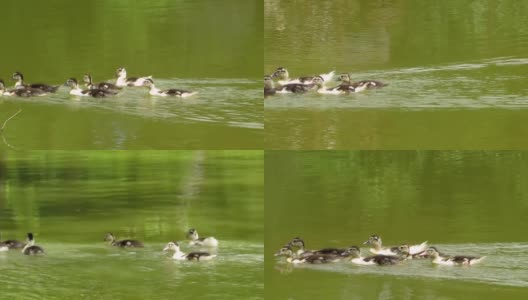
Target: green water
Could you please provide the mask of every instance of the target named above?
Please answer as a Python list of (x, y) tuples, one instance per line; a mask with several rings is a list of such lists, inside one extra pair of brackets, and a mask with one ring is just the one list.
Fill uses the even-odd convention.
[[(528, 223), (525, 217), (528, 207), (528, 152), (387, 151), (266, 151), (265, 186), (266, 210), (273, 212), (265, 217), (265, 272), (266, 298), (277, 299), (520, 299), (528, 297), (528, 245), (524, 236)], [(317, 266), (310, 265), (292, 266), (274, 258), (272, 253), (296, 236), (301, 236), (309, 249), (361, 245), (372, 234), (380, 235), (387, 246), (403, 243), (417, 244), (426, 241), (451, 255), (479, 255), (488, 257), (480, 264), (470, 267), (433, 266), (429, 261), (409, 261), (402, 265), (382, 267), (376, 266), (358, 266), (346, 263)], [(364, 256), (368, 250), (362, 247)]]
[(344, 96), (324, 95), (313, 93), (302, 95), (279, 95), (265, 99), (266, 149), (525, 149), (527, 145), (521, 137), (527, 135), (523, 120), (528, 117), (526, 83), (528, 60), (526, 55), (528, 2), (511, 0), (483, 1), (449, 0), (445, 1), (404, 0), (398, 1), (363, 1), (359, 0), (315, 1), (293, 1), (265, 0), (264, 8), (264, 73), (269, 74), (279, 66), (287, 67), (292, 77), (325, 73), (333, 70), (350, 73), (353, 79), (378, 79), (390, 85), (380, 90)]
[[(2, 299), (169, 299), (262, 299), (264, 291), (263, 276), (263, 151), (179, 151), (159, 152), (153, 151), (95, 152), (58, 152), (4, 153), (0, 159), (0, 229), (3, 239), (14, 238), (23, 239), (26, 232), (34, 232), (37, 244), (43, 247), (47, 254), (43, 257), (27, 257), (18, 251), (0, 252), (0, 282)], [(161, 251), (169, 240), (184, 241), (186, 229), (194, 227), (203, 235), (215, 236), (219, 240), (218, 257), (212, 261), (197, 263), (173, 260)], [(102, 241), (106, 231), (112, 231), (120, 238), (131, 238), (144, 241), (145, 249), (127, 250), (113, 248)], [(193, 250), (183, 241), (183, 251)]]
[(259, 0), (146, 1), (90, 1), (74, 2), (62, 0), (52, 2), (25, 0), (3, 4), (0, 24), (3, 29), (2, 38), (0, 76), (10, 88), (15, 82), (10, 81), (12, 72), (21, 71), (28, 83), (62, 84), (70, 77), (82, 78), (83, 74), (90, 73), (96, 82), (113, 79), (117, 67), (126, 66), (129, 77), (153, 75), (159, 88), (179, 88), (197, 91), (198, 95), (184, 100), (148, 96), (145, 87), (128, 90), (118, 97), (103, 100), (70, 96), (67, 88), (63, 88), (55, 95), (25, 99), (14, 97), (0, 97), (0, 118), (2, 122), (19, 109), (23, 109), (22, 113), (10, 122), (5, 134), (9, 144), (23, 150), (46, 149), (262, 149), (263, 129), (263, 109), (261, 93), (263, 6)]

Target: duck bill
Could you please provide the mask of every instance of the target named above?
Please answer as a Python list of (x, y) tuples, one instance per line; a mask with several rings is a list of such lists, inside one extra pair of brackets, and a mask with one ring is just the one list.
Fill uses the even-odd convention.
[(163, 251), (168, 251), (169, 249), (169, 247), (167, 246), (163, 248)]
[(370, 244), (370, 241), (366, 240), (368, 241), (363, 242), (364, 246), (366, 244)]
[(416, 254), (416, 256), (423, 257), (428, 255), (426, 251), (422, 251), (422, 252)]
[(272, 79), (278, 77), (278, 72), (277, 71), (273, 73), (269, 76), (272, 78)]

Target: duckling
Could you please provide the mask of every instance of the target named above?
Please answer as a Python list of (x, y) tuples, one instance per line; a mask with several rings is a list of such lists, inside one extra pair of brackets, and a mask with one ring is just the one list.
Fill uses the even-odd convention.
[[(301, 83), (302, 84), (310, 84), (315, 76), (307, 76), (301, 77), (294, 79), (290, 79), (289, 77), (289, 73), (287, 69), (283, 67), (278, 67), (274, 73), (272, 73), (271, 78), (278, 78), (278, 82), (280, 85), (295, 84)], [(332, 71), (326, 74), (322, 74), (318, 75), (324, 79), (324, 81), (328, 81), (332, 79), (335, 75), (335, 71)]]
[(366, 89), (366, 84), (368, 83), (361, 83), (357, 85), (341, 85), (336, 87), (330, 88), (328, 88), (324, 87), (324, 79), (319, 76), (315, 76), (312, 81), (314, 86), (317, 87), (317, 92), (321, 94), (331, 94), (335, 95), (346, 94), (357, 92), (360, 92)]
[(0, 95), (9, 96), (29, 97), (34, 96), (40, 96), (47, 95), (48, 93), (44, 91), (39, 89), (35, 89), (31, 88), (21, 87), (17, 89), (10, 90), (6, 90), (4, 81), (0, 79)]
[(144, 86), (149, 88), (149, 93), (150, 95), (159, 96), (174, 96), (184, 98), (192, 96), (198, 93), (196, 92), (192, 92), (185, 90), (177, 89), (173, 89), (161, 90), (155, 87), (155, 85), (152, 79), (148, 78), (144, 80), (143, 85)]
[(483, 256), (481, 257), (475, 256), (450, 256), (452, 257), (442, 255), (435, 247), (429, 247), (425, 252), (432, 260), (433, 263), (436, 264), (454, 266), (467, 266), (474, 265), (481, 262), (487, 257)]
[(24, 82), (24, 78), (23, 74), (19, 72), (15, 72), (12, 76), (13, 79), (16, 80), (15, 87), (15, 89), (24, 89), (22, 88), (31, 89), (36, 89), (41, 90), (44, 92), (54, 93), (58, 90), (59, 86), (51, 86), (51, 85), (36, 83), (38, 84), (25, 84)]
[(22, 250), (22, 253), (25, 255), (35, 255), (44, 254), (44, 249), (41, 247), (33, 244), (35, 243), (34, 238), (32, 233), (28, 233), (27, 236), (27, 243)]
[(288, 245), (291, 247), (296, 247), (300, 249), (295, 253), (298, 255), (303, 258), (306, 257), (314, 255), (327, 254), (340, 255), (345, 256), (345, 255), (348, 251), (348, 249), (329, 248), (326, 248), (318, 250), (306, 250), (304, 241), (300, 238), (299, 237), (295, 237)]
[(123, 247), (121, 248), (136, 247), (144, 247), (143, 243), (139, 241), (135, 240), (116, 240), (113, 234), (109, 232), (105, 235), (104, 241), (105, 241), (109, 242), (112, 246)]
[(286, 245), (279, 250), (274, 256), (285, 256), (288, 263), (294, 264), (307, 263), (314, 264), (318, 264), (331, 263), (338, 262), (347, 257), (351, 254), (348, 248), (340, 254), (330, 253), (311, 253), (311, 255), (303, 255), (304, 253), (300, 255), (295, 253), (292, 249), (290, 245)]
[(371, 80), (363, 80), (356, 82), (352, 83), (351, 80), (350, 75), (347, 73), (343, 73), (338, 76), (337, 81), (341, 81), (343, 86), (344, 85), (360, 86), (359, 85), (365, 86), (365, 89), (379, 88), (389, 85), (387, 84), (379, 81)]
[(129, 86), (127, 87), (139, 86), (143, 86), (145, 80), (148, 79), (152, 79), (152, 76), (140, 77), (135, 77), (127, 78), (127, 73), (125, 68), (122, 67), (117, 69), (116, 74), (118, 77), (116, 82), (116, 86), (120, 87)]
[(382, 255), (380, 254), (366, 257), (362, 257), (360, 253), (360, 249), (357, 247), (353, 247), (350, 249), (351, 255), (349, 255), (353, 257), (350, 262), (358, 265), (391, 265), (400, 263), (406, 259), (409, 254), (408, 251), (408, 246), (403, 246), (398, 250), (400, 250), (399, 255)]
[(115, 84), (104, 82), (99, 83), (95, 84), (92, 82), (92, 78), (90, 74), (86, 74), (83, 78), (85, 85), (88, 89), (94, 89), (113, 90), (118, 91), (122, 89), (122, 88), (115, 85)]
[(190, 240), (189, 245), (194, 246), (218, 247), (218, 240), (213, 237), (211, 237), (199, 238), (198, 232), (194, 228), (190, 228), (192, 229), (189, 229), (186, 236)]
[[(387, 248), (383, 248), (382, 246), (382, 242), (381, 237), (380, 237), (376, 235), (372, 235), (367, 241), (362, 244), (366, 244), (374, 246), (374, 248), (370, 248), (370, 252), (374, 254), (390, 255), (394, 255), (398, 254), (398, 250), (397, 247)], [(409, 246), (409, 254), (412, 255), (422, 252), (427, 248), (427, 241), (421, 244)]]
[(66, 81), (65, 85), (71, 88), (70, 92), (68, 92), (72, 95), (81, 96), (89, 96), (93, 97), (98, 98), (114, 95), (118, 94), (117, 93), (112, 91), (113, 90), (97, 89), (90, 89), (82, 90), (79, 86), (78, 81), (74, 78), (70, 78)]
[(170, 250), (175, 252), (172, 258), (178, 260), (188, 260), (195, 261), (206, 260), (210, 260), (216, 257), (216, 255), (208, 253), (209, 252), (192, 252), (187, 254), (181, 251), (179, 246), (177, 242), (169, 242), (163, 250), (163, 251), (167, 251)]
[(266, 97), (271, 96), (276, 94), (276, 90), (275, 90), (273, 81), (271, 77), (269, 76), (265, 76), (264, 79), (264, 96)]
[(2, 251), (6, 251), (10, 249), (17, 249), (24, 248), (26, 244), (17, 240), (7, 240), (2, 242), (0, 236), (0, 252)]

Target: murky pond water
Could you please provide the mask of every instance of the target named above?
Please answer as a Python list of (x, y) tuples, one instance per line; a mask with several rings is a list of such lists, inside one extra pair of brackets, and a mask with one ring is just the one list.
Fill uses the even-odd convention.
[[(152, 151), (98, 152), (52, 152), (12, 153), (3, 154), (0, 160), (0, 231), (3, 240), (10, 238), (23, 239), (26, 232), (34, 232), (37, 244), (45, 249), (47, 255), (40, 257), (26, 256), (15, 250), (0, 253), (0, 281), (2, 298), (17, 299), (151, 299), (197, 298), (220, 299), (226, 298), (262, 299), (264, 291), (263, 274), (263, 151), (231, 151), (227, 152), (191, 151), (177, 151), (161, 152)], [(216, 260), (204, 262), (175, 261), (161, 251), (170, 240), (184, 241), (186, 229), (195, 227), (202, 236), (215, 236), (219, 241)], [(102, 241), (106, 231), (111, 231), (119, 238), (139, 239), (145, 243), (145, 249), (115, 249)], [(187, 252), (197, 250), (182, 242), (182, 249)]]
[[(340, 96), (311, 93), (300, 95), (279, 95), (265, 100), (266, 149), (505, 149), (524, 149), (528, 144), (518, 136), (526, 136), (527, 132), (521, 124), (528, 115), (526, 81), (528, 59), (525, 54), (528, 33), (525, 29), (527, 4), (515, 1), (476, 2), (472, 1), (336, 1), (329, 2), (307, 1), (301, 6), (289, 1), (267, 0), (265, 4), (265, 74), (269, 74), (279, 66), (287, 67), (292, 77), (325, 73), (333, 70), (350, 73), (354, 80), (376, 79), (390, 84), (386, 87), (375, 91)], [(339, 82), (331, 82), (327, 86), (334, 86)]]
[[(266, 210), (275, 212), (266, 218), (266, 295), (273, 298), (312, 299), (475, 299), (522, 298), (528, 294), (528, 245), (523, 234), (528, 225), (524, 215), (528, 208), (528, 153), (522, 152), (358, 151), (317, 151), (305, 152), (267, 151), (266, 156)], [(379, 234), (387, 246), (404, 243), (415, 244), (427, 241), (446, 254), (487, 256), (481, 264), (469, 267), (436, 266), (426, 260), (412, 260), (396, 266), (359, 266), (344, 262), (327, 265), (302, 265), (293, 267), (273, 257), (275, 251), (297, 235), (305, 239), (307, 249), (330, 247), (362, 246), (363, 256), (369, 250), (361, 244), (372, 234)]]
[(113, 79), (117, 67), (126, 67), (130, 77), (152, 75), (159, 89), (177, 88), (197, 91), (198, 95), (186, 99), (151, 97), (145, 88), (128, 89), (120, 96), (104, 99), (78, 99), (67, 94), (67, 88), (63, 88), (55, 95), (27, 99), (0, 97), (0, 118), (2, 122), (21, 108), (22, 112), (8, 124), (5, 136), (9, 144), (22, 150), (52, 149), (262, 149), (263, 129), (263, 108), (260, 78), (262, 71), (262, 3), (258, 1), (229, 0), (220, 2), (212, 0), (190, 1), (93, 1), (73, 4), (68, 1), (56, 1), (51, 5), (42, 1), (28, 0), (21, 3), (2, 5), (3, 16), (0, 23), (5, 30), (3, 38), (6, 42), (0, 49), (1, 58), (0, 77), (10, 87), (15, 83), (11, 81), (12, 72), (21, 71), (28, 83), (41, 82), (58, 85), (73, 76), (80, 80), (84, 74), (90, 73), (95, 82)]

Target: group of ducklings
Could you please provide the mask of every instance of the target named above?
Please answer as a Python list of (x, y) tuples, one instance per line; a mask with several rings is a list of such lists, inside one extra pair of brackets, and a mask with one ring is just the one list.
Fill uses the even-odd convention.
[[(283, 67), (279, 67), (270, 76), (264, 76), (264, 96), (266, 97), (274, 95), (278, 93), (304, 93), (313, 90), (321, 94), (330, 94), (337, 95), (355, 93), (364, 91), (368, 89), (380, 88), (385, 86), (388, 84), (375, 80), (363, 80), (355, 82), (352, 81), (350, 76), (348, 73), (344, 73), (336, 77), (334, 71), (324, 74), (313, 76), (304, 76), (296, 78), (290, 78), (288, 70)], [(334, 76), (340, 84), (332, 87), (326, 87), (325, 84), (333, 80)], [(278, 80), (276, 85), (274, 80)]]
[(428, 247), (427, 242), (424, 242), (418, 245), (411, 245), (403, 244), (395, 247), (387, 248), (382, 247), (382, 243), (381, 238), (377, 235), (371, 235), (367, 241), (363, 243), (373, 247), (368, 250), (372, 255), (362, 257), (360, 247), (354, 246), (343, 248), (326, 248), (318, 250), (306, 250), (304, 241), (298, 237), (293, 239), (279, 250), (275, 255), (285, 257), (287, 262), (293, 264), (309, 263), (313, 264), (330, 263), (342, 261), (348, 261), (357, 265), (390, 265), (399, 264), (410, 259), (421, 259), (426, 258), (431, 259), (434, 264), (454, 266), (468, 266), (476, 264), (482, 261), (486, 257), (456, 255), (458, 256), (452, 256), (446, 255), (438, 251), (436, 247)]
[[(26, 244), (17, 240), (12, 240), (0, 241), (0, 252), (8, 251), (14, 249), (22, 249), (22, 253), (26, 255), (45, 255), (44, 249), (40, 246), (35, 245), (34, 235), (28, 232)], [(181, 252), (180, 245), (175, 241), (171, 241), (164, 247), (163, 251), (174, 251), (172, 258), (176, 260), (188, 260), (195, 261), (210, 260), (216, 257), (216, 254), (204, 251), (196, 251), (188, 253)], [(210, 249), (218, 247), (218, 240), (213, 237), (200, 238), (196, 229), (192, 228), (187, 231), (186, 237), (189, 241), (189, 245), (192, 246), (206, 247)], [(126, 239), (118, 241), (112, 233), (108, 232), (105, 236), (104, 240), (112, 246), (124, 248), (140, 248), (145, 247), (143, 243), (137, 240)]]
[[(170, 89), (162, 90), (157, 88), (154, 83), (152, 76), (138, 77), (127, 77), (126, 69), (121, 67), (116, 70), (116, 74), (117, 78), (115, 83), (105, 82), (97, 83), (93, 83), (91, 75), (87, 74), (82, 78), (85, 85), (85, 89), (81, 88), (76, 78), (69, 78), (64, 85), (70, 88), (69, 94), (79, 96), (89, 96), (98, 98), (117, 95), (121, 91), (123, 87), (136, 87), (143, 86), (149, 88), (149, 94), (155, 96), (172, 96), (184, 98), (192, 96), (198, 93), (180, 89)], [(12, 78), (15, 82), (14, 88), (9, 90), (6, 88), (4, 80), (0, 79), (0, 96), (15, 96), (22, 97), (43, 96), (48, 94), (57, 92), (59, 85), (51, 85), (39, 83), (28, 84), (24, 82), (24, 75), (20, 72), (14, 72)]]

